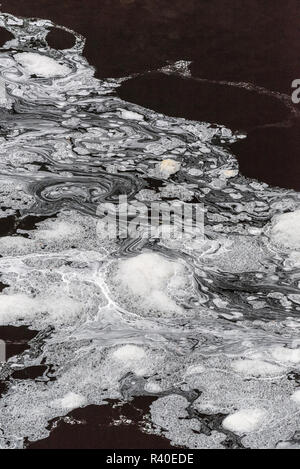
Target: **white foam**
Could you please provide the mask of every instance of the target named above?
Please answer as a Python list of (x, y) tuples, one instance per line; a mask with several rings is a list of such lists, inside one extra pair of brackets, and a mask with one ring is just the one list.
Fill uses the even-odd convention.
[(186, 376), (197, 374), (199, 374), (204, 373), (205, 369), (205, 367), (203, 365), (199, 364), (197, 365), (192, 365), (188, 367), (185, 373)]
[[(143, 376), (146, 374), (148, 374), (152, 367), (153, 356), (149, 356), (143, 348), (133, 344), (127, 344), (120, 347), (115, 350), (110, 354), (109, 369), (112, 369), (113, 371), (112, 375), (120, 377), (125, 374), (129, 371), (134, 372), (138, 376)], [(112, 362), (111, 357), (113, 360)]]
[(256, 408), (251, 409), (243, 409), (236, 412), (231, 415), (227, 416), (224, 420), (222, 424), (224, 428), (230, 431), (237, 433), (249, 433), (257, 430), (261, 426), (264, 419), (266, 415), (266, 411), (262, 409)]
[(156, 253), (144, 253), (126, 260), (120, 261), (116, 277), (117, 282), (133, 295), (139, 297), (144, 307), (162, 312), (168, 312), (173, 311), (180, 312), (181, 308), (176, 303), (168, 294), (166, 290), (169, 284), (174, 282), (177, 289), (183, 288), (185, 284), (184, 273), (184, 266), (178, 262), (174, 262), (167, 259), (163, 256)]
[(285, 442), (280, 442), (276, 445), (276, 449), (287, 450), (285, 449), (289, 450), (296, 449), (300, 449), (300, 445), (296, 440), (295, 442), (291, 441), (283, 441)]
[(14, 59), (23, 67), (26, 72), (30, 74), (34, 74), (40, 77), (48, 78), (58, 76), (64, 76), (70, 73), (70, 70), (68, 66), (59, 63), (54, 59), (41, 54), (29, 52), (22, 52), (14, 55)]
[(285, 260), (284, 263), (285, 267), (294, 268), (299, 268), (300, 266), (300, 252), (298, 251), (292, 251)]
[(160, 393), (162, 390), (161, 386), (158, 384), (160, 383), (152, 382), (151, 381), (146, 384), (145, 389), (147, 392), (154, 393)]
[(283, 369), (279, 366), (262, 360), (256, 359), (252, 360), (248, 359), (242, 360), (242, 359), (233, 362), (231, 366), (236, 371), (245, 375), (249, 375), (257, 377), (260, 376), (278, 375), (278, 374), (282, 373)]
[(0, 106), (2, 107), (11, 108), (12, 104), (12, 103), (7, 94), (6, 90), (5, 81), (1, 79), (0, 80)]
[(300, 210), (296, 210), (296, 211), (283, 214), (275, 217), (273, 223), (271, 230), (271, 239), (276, 243), (285, 247), (295, 249), (300, 249)]
[(234, 169), (224, 169), (226, 170), (222, 170), (221, 175), (226, 178), (232, 178), (237, 176), (239, 171)]
[(123, 119), (136, 120), (144, 120), (144, 116), (143, 115), (136, 112), (131, 111), (127, 110), (121, 110), (121, 116)]
[(32, 240), (26, 238), (21, 236), (6, 236), (8, 237), (4, 237), (0, 238), (0, 253), (8, 252), (13, 251), (16, 253), (20, 253), (28, 251), (31, 247), (33, 243)]
[[(155, 401), (157, 423), (173, 444), (190, 448), (224, 446), (224, 435), (214, 414), (230, 415), (226, 422), (237, 430), (246, 428), (240, 413), (247, 411), (247, 430), (263, 423), (263, 430), (245, 435), (242, 442), (245, 447), (274, 447), (278, 441), (288, 441), (299, 426), (298, 407), (291, 398), (296, 388), (292, 379), (273, 379), (275, 371), (294, 367), (290, 358), (281, 365), (270, 354), (273, 346), (285, 344), (291, 348), (298, 343), (299, 330), (281, 320), (281, 315), (291, 314), (284, 285), (289, 278), (272, 276), (281, 255), (275, 243), (270, 252), (251, 221), (262, 215), (288, 210), (299, 202), (295, 194), (244, 179), (224, 181), (237, 174), (237, 163), (233, 155), (214, 145), (216, 141), (231, 142), (237, 139), (229, 129), (163, 116), (111, 97), (120, 80), (97, 81), (92, 78), (94, 71), (79, 53), (81, 39), (75, 34), (77, 40), (73, 51), (59, 53), (61, 63), (39, 54), (17, 54), (13, 63), (2, 64), (8, 94), (14, 103), (22, 102), (21, 114), (14, 116), (5, 136), (0, 137), (3, 175), (0, 194), (5, 213), (28, 213), (45, 215), (59, 211), (58, 219), (40, 223), (36, 229), (28, 232), (29, 239), (0, 240), (0, 248), (6, 246), (6, 255), (1, 251), (0, 267), (3, 283), (11, 285), (1, 295), (0, 318), (14, 324), (18, 320), (45, 333), (43, 340), (34, 341), (30, 353), (10, 359), (11, 363), (29, 366), (47, 361), (55, 364), (55, 379), (47, 384), (37, 380), (15, 380), (0, 401), (0, 446), (22, 446), (25, 436), (31, 441), (46, 437), (49, 421), (86, 402), (100, 406), (107, 398), (117, 399), (125, 395), (129, 397), (145, 389), (154, 393), (162, 389), (177, 392), (202, 391), (194, 403), (176, 394)], [(135, 186), (125, 171), (138, 170), (137, 187), (145, 175), (162, 178), (158, 168), (164, 158), (173, 158), (172, 163), (166, 163), (166, 177), (178, 168), (179, 160), (184, 159), (184, 171), (195, 165), (190, 174), (201, 177), (200, 189), (195, 178), (151, 191), (151, 202), (174, 198), (184, 201), (207, 198), (207, 239), (185, 231), (183, 240), (161, 239), (154, 243), (120, 243), (114, 238), (108, 242), (96, 236), (96, 219), (74, 213), (79, 209), (90, 214), (101, 200), (109, 200), (116, 189), (134, 194)], [(233, 280), (255, 282), (256, 276), (260, 291), (251, 293), (253, 308), (267, 308), (264, 286), (266, 282), (282, 293), (282, 314), (270, 318), (256, 311), (262, 321), (243, 321), (243, 312), (249, 309), (244, 303), (246, 292), (242, 295), (240, 313), (236, 311), (235, 298), (221, 286)], [(188, 418), (188, 408), (211, 412), (211, 431), (200, 434), (198, 419)], [(35, 38), (38, 30), (37, 23), (28, 19), (13, 31), (18, 37)], [(30, 75), (46, 76), (62, 72), (61, 64), (74, 64), (73, 73), (60, 81), (31, 79)], [(134, 254), (141, 245), (154, 246), (167, 256), (151, 253), (122, 261), (120, 256)], [(233, 372), (232, 357), (251, 357), (262, 350), (259, 361), (243, 362)], [(90, 106), (94, 115), (107, 116), (104, 126), (89, 119)], [(228, 203), (218, 198), (214, 188), (224, 188), (224, 196)], [(46, 163), (53, 178), (35, 163)], [(267, 418), (257, 424), (261, 409), (265, 409)], [(248, 375), (271, 376), (272, 379), (249, 379)], [(98, 172), (102, 162), (108, 173)], [(55, 327), (47, 337), (47, 325)], [(21, 120), (28, 111), (31, 119)], [(21, 51), (22, 41), (15, 43)], [(148, 203), (149, 191), (143, 199)], [(84, 179), (80, 173), (91, 176)], [(119, 185), (120, 172), (124, 173)]]
[(131, 344), (127, 344), (119, 348), (113, 352), (113, 357), (117, 359), (118, 360), (126, 362), (131, 361), (138, 361), (143, 359), (147, 356), (143, 348)]
[(274, 359), (280, 362), (285, 364), (285, 363), (289, 364), (290, 363), (295, 364), (300, 363), (300, 348), (296, 349), (293, 349), (280, 346), (276, 346), (271, 352), (271, 354)]
[(34, 232), (34, 238), (37, 239), (53, 242), (60, 241), (64, 239), (72, 239), (75, 237), (81, 236), (84, 230), (80, 226), (75, 223), (68, 222), (64, 220), (57, 220), (53, 221), (39, 224), (39, 230)]
[(291, 396), (291, 400), (295, 402), (296, 404), (300, 404), (300, 390), (298, 390), (294, 392)]
[(168, 178), (169, 176), (178, 172), (181, 166), (180, 162), (170, 159), (165, 159), (159, 164), (158, 164), (157, 168), (163, 177)]
[(87, 402), (86, 398), (84, 396), (77, 394), (73, 392), (69, 392), (63, 397), (55, 400), (50, 403), (50, 406), (53, 407), (61, 409), (71, 410), (77, 408), (85, 406)]
[(60, 324), (80, 316), (82, 305), (77, 301), (67, 296), (65, 292), (59, 291), (59, 287), (56, 292), (57, 296), (48, 294), (38, 296), (34, 298), (22, 293), (10, 294), (4, 294), (0, 295), (0, 324), (6, 324), (26, 319), (37, 320), (42, 317), (44, 321), (48, 317), (47, 322)]

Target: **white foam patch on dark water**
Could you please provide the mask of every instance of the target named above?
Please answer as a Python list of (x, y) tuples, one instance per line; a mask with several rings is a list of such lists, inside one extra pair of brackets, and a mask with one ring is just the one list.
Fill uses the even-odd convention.
[(300, 248), (300, 210), (295, 210), (297, 211), (285, 213), (276, 217), (273, 222), (273, 225), (271, 229), (271, 239), (275, 242), (284, 247), (292, 249), (299, 250)]
[[(227, 145), (245, 136), (220, 126), (172, 118), (120, 100), (115, 92), (122, 80), (95, 80), (93, 69), (82, 55), (84, 38), (74, 32), (75, 47), (59, 52), (47, 46), (46, 36), (53, 23), (47, 20), (22, 19), (2, 14), (0, 24), (16, 36), (0, 51), (0, 79), (1, 131), (0, 142), (1, 218), (13, 217), (16, 226), (0, 238), (0, 280), (6, 285), (0, 296), (0, 324), (24, 325), (41, 330), (41, 335), (22, 356), (11, 358), (0, 370), (0, 378), (6, 378), (16, 369), (46, 363), (53, 365), (53, 380), (12, 380), (8, 391), (0, 400), (0, 447), (24, 447), (25, 437), (32, 441), (46, 437), (48, 421), (77, 407), (103, 403), (108, 398), (130, 398), (137, 395), (158, 395), (151, 409), (153, 431), (164, 434), (175, 444), (195, 448), (245, 447), (249, 448), (296, 447), (299, 424), (300, 310), (298, 232), (300, 201), (299, 194), (247, 179), (239, 174), (237, 162)], [(103, 239), (97, 231), (97, 205), (102, 202), (116, 202), (120, 194), (145, 203), (172, 199), (187, 203), (203, 203), (205, 208), (205, 237), (188, 232), (179, 240), (160, 237), (118, 240)], [(34, 230), (17, 223), (30, 215), (38, 218)], [(167, 67), (166, 73), (187, 73), (183, 62)]]
[(36, 75), (37, 77), (52, 78), (50, 77), (64, 76), (71, 72), (71, 71), (66, 65), (58, 63), (55, 59), (40, 54), (29, 52), (20, 53), (14, 54), (13, 58), (17, 63), (21, 65), (24, 71), (29, 75)]

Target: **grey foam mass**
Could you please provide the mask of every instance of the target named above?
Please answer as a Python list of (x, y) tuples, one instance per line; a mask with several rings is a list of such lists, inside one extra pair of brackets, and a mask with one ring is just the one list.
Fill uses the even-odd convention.
[[(174, 444), (195, 448), (261, 448), (297, 446), (300, 402), (299, 390), (300, 343), (299, 334), (300, 199), (298, 193), (271, 187), (240, 176), (237, 162), (227, 145), (245, 136), (220, 126), (169, 117), (121, 100), (115, 94), (121, 79), (95, 80), (93, 69), (83, 57), (84, 38), (73, 32), (76, 44), (70, 50), (55, 51), (47, 45), (47, 32), (54, 24), (47, 20), (25, 19), (2, 13), (0, 23), (16, 37), (2, 48), (0, 54), (0, 144), (1, 218), (42, 217), (34, 229), (20, 228), (0, 238), (0, 271), (5, 288), (0, 296), (0, 324), (27, 325), (42, 331), (29, 350), (9, 360), (0, 370), (0, 378), (7, 378), (16, 370), (43, 363), (53, 364), (55, 380), (14, 380), (0, 402), (1, 447), (23, 448), (25, 437), (32, 441), (48, 436), (47, 422), (78, 407), (101, 403), (108, 398), (130, 398), (137, 395), (158, 396), (151, 409), (153, 432), (165, 434)], [(100, 202), (116, 202), (119, 194), (126, 194), (133, 201), (153, 202), (174, 199), (205, 204), (205, 238), (187, 234), (182, 239), (146, 238), (115, 240), (102, 239), (97, 232), (97, 208)], [(179, 62), (166, 68), (165, 73), (182, 73), (188, 78), (188, 63)], [(159, 170), (161, 162), (167, 159), (176, 161), (177, 176)], [(147, 187), (148, 177), (158, 181), (155, 187)]]

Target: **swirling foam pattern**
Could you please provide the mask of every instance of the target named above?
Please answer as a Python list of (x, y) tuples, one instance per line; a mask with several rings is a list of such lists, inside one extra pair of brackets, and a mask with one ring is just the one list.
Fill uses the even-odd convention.
[[(15, 229), (0, 238), (0, 271), (5, 288), (0, 296), (0, 323), (38, 328), (41, 332), (28, 351), (9, 360), (0, 370), (0, 377), (5, 380), (16, 369), (46, 363), (52, 366), (52, 379), (12, 380), (8, 391), (0, 401), (0, 446), (21, 448), (26, 438), (32, 441), (48, 436), (47, 423), (51, 418), (66, 415), (72, 408), (101, 403), (109, 397), (129, 399), (137, 394), (158, 396), (151, 408), (153, 432), (163, 433), (175, 444), (195, 448), (265, 448), (298, 446), (297, 431), (299, 427), (300, 307), (300, 199), (298, 193), (271, 187), (240, 175), (237, 161), (229, 151), (229, 144), (246, 136), (221, 126), (169, 117), (118, 99), (116, 91), (122, 79), (95, 80), (93, 69), (83, 57), (84, 38), (74, 32), (75, 46), (63, 51), (52, 50), (47, 43), (47, 33), (54, 25), (51, 21), (19, 18), (2, 13), (0, 23), (16, 37), (4, 45), (0, 54), (0, 144), (1, 216), (3, 221), (13, 217)], [(97, 231), (97, 208), (100, 202), (114, 202), (125, 193), (133, 203), (175, 200), (205, 205), (205, 238), (186, 234), (183, 239), (150, 238), (103, 240)], [(156, 170), (165, 159), (176, 160), (179, 171), (169, 174)], [(38, 217), (35, 229), (20, 228), (20, 222), (30, 216)], [(183, 62), (167, 68), (167, 73), (177, 73), (185, 67)]]

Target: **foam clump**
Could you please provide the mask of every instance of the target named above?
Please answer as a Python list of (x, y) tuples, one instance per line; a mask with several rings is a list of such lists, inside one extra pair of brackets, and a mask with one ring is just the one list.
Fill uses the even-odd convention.
[(133, 372), (137, 376), (141, 377), (147, 374), (151, 374), (151, 371), (155, 365), (156, 360), (155, 355), (145, 349), (144, 347), (133, 344), (127, 344), (116, 347), (112, 352), (108, 354), (108, 360), (107, 364), (110, 376), (110, 380), (118, 380), (128, 372)]
[(178, 162), (174, 160), (170, 159), (165, 159), (159, 164), (157, 168), (162, 176), (165, 178), (167, 178), (171, 175), (176, 173), (180, 170), (181, 164)]
[(199, 364), (197, 365), (192, 365), (188, 367), (185, 373), (186, 376), (197, 374), (200, 374), (204, 372), (205, 371), (205, 367), (203, 365)]
[(85, 397), (81, 395), (77, 394), (73, 392), (69, 392), (64, 397), (55, 400), (50, 403), (50, 406), (53, 407), (61, 409), (72, 410), (81, 407), (83, 407), (86, 403), (87, 402)]
[(123, 119), (136, 120), (144, 120), (144, 116), (143, 115), (133, 111), (125, 110), (121, 110), (121, 116)]
[(285, 267), (287, 267), (291, 269), (300, 267), (300, 252), (298, 251), (292, 251), (292, 253), (291, 251), (286, 259), (285, 259), (284, 263)]
[(160, 387), (159, 383), (153, 382), (148, 382), (145, 386), (145, 391), (146, 391), (150, 393), (160, 393), (162, 390), (161, 385)]
[(70, 68), (67, 66), (59, 63), (52, 58), (37, 53), (29, 52), (22, 52), (14, 55), (14, 59), (19, 63), (28, 74), (35, 75), (39, 77), (48, 78), (59, 76), (64, 76), (70, 73)]
[(48, 318), (47, 322), (61, 324), (65, 322), (68, 317), (69, 321), (80, 316), (82, 305), (77, 301), (69, 297), (63, 290), (59, 291), (59, 287), (56, 292), (57, 296), (54, 296), (50, 294), (40, 295), (34, 298), (22, 293), (6, 294), (0, 295), (0, 324), (4, 324), (15, 323), (19, 320), (30, 320), (35, 322), (40, 319), (43, 324), (47, 316)]
[(178, 288), (184, 288), (185, 283), (184, 272), (184, 267), (181, 263), (170, 261), (160, 254), (154, 253), (144, 253), (134, 257), (120, 261), (116, 275), (116, 281), (131, 294), (139, 298), (142, 304), (145, 308), (167, 313), (173, 311), (180, 312), (181, 308), (168, 294), (166, 290), (169, 285)]
[(280, 346), (276, 346), (271, 352), (272, 357), (276, 360), (282, 363), (286, 363), (288, 364), (290, 363), (295, 364), (300, 363), (300, 348), (296, 349), (293, 349)]
[(300, 249), (300, 210), (295, 210), (297, 211), (285, 213), (274, 218), (273, 223), (271, 230), (271, 238), (273, 242), (287, 248)]
[(129, 344), (123, 346), (119, 348), (113, 352), (113, 357), (117, 359), (118, 360), (127, 362), (128, 361), (136, 361), (145, 358), (146, 354), (143, 348), (133, 345)]
[(298, 390), (294, 392), (291, 397), (291, 400), (297, 404), (299, 404), (300, 406), (300, 390)]
[(261, 376), (265, 376), (276, 375), (282, 373), (283, 369), (279, 366), (262, 360), (256, 359), (253, 360), (247, 359), (243, 360), (237, 360), (232, 363), (232, 367), (236, 372), (257, 377)]
[(28, 239), (24, 237), (18, 236), (6, 236), (0, 238), (0, 251), (1, 255), (6, 254), (14, 253), (15, 254), (19, 254), (30, 251), (33, 247), (33, 243), (31, 239)]
[(77, 236), (82, 235), (84, 231), (82, 227), (75, 223), (70, 222), (65, 220), (56, 220), (48, 222), (50, 221), (43, 222), (39, 224), (39, 230), (34, 233), (35, 239), (53, 242), (59, 241), (65, 239), (71, 239)]
[[(27, 317), (34, 313), (35, 309), (38, 309), (40, 305), (37, 301), (32, 298), (28, 297), (26, 294), (18, 293), (19, 294), (3, 295), (0, 296), (0, 324), (5, 324), (15, 320), (22, 317), (23, 318)], [(35, 304), (38, 306), (35, 308)]]
[(297, 442), (289, 441), (283, 441), (285, 442), (280, 442), (276, 445), (276, 449), (284, 450), (299, 449), (300, 449), (300, 443), (296, 441)]
[[(53, 421), (77, 407), (107, 403), (109, 399), (127, 399), (152, 393), (158, 396), (150, 408), (153, 427), (147, 419), (147, 431), (161, 431), (174, 445), (191, 448), (275, 448), (278, 442), (294, 445), (299, 424), (299, 412), (296, 365), (300, 364), (298, 319), (299, 299), (297, 292), (298, 272), (289, 272), (300, 264), (299, 234), (296, 207), (300, 208), (298, 194), (239, 177), (237, 162), (228, 145), (245, 136), (219, 126), (169, 117), (120, 100), (114, 92), (123, 79), (95, 80), (93, 69), (81, 54), (85, 40), (74, 32), (76, 40), (73, 50), (53, 51), (50, 59), (45, 39), (52, 22), (30, 19), (24, 20), (0, 15), (1, 24), (20, 25), (14, 29), (15, 43), (0, 53), (0, 104), (14, 109), (5, 122), (0, 138), (2, 160), (1, 201), (3, 219), (3, 231), (14, 235), (0, 239), (0, 269), (3, 288), (0, 297), (0, 324), (23, 325), (40, 331), (25, 353), (10, 358), (3, 372), (46, 363), (54, 365), (41, 379), (8, 379), (9, 388), (0, 400), (0, 447), (22, 447), (26, 440), (33, 441), (47, 437)], [(117, 239), (112, 228), (107, 237), (98, 230), (98, 205), (117, 201), (117, 196), (127, 194), (133, 210), (137, 201), (145, 202), (148, 214), (151, 202), (167, 202), (171, 209), (198, 200), (197, 210), (205, 201), (205, 237), (202, 220), (195, 217), (196, 228), (185, 222), (184, 233), (178, 221), (169, 235), (171, 224), (162, 217), (156, 234), (140, 225), (138, 238)], [(288, 212), (273, 219), (265, 232), (272, 237), (273, 245), (267, 246), (262, 225), (274, 214)], [(243, 434), (241, 439), (229, 434), (228, 429)], [(176, 182), (168, 183), (175, 173)]]
[(224, 428), (235, 433), (249, 433), (257, 430), (261, 426), (264, 419), (267, 413), (262, 409), (256, 408), (251, 409), (243, 409), (236, 412), (228, 416), (224, 419), (222, 424)]

